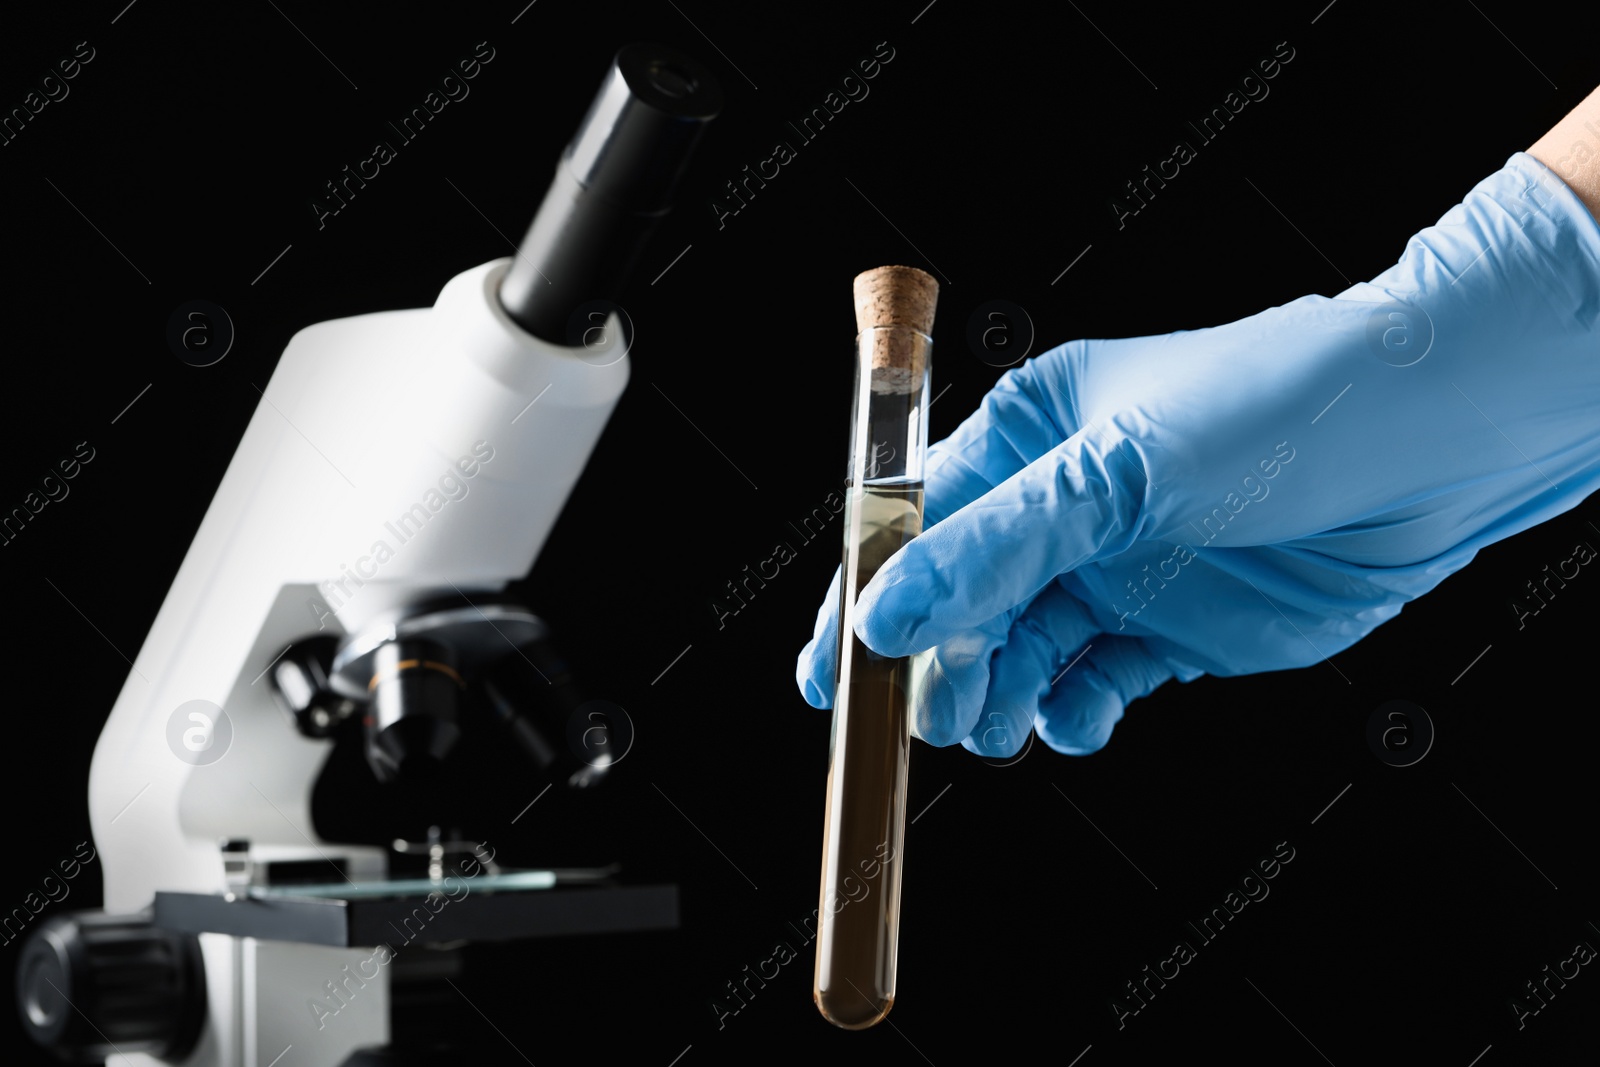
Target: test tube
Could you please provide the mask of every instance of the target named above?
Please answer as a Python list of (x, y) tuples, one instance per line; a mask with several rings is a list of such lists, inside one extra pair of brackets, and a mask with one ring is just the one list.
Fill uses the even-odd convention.
[(857, 363), (846, 508), (836, 688), (826, 799), (814, 993), (818, 1009), (831, 1024), (854, 1031), (875, 1025), (887, 1015), (894, 1001), (910, 735), (911, 658), (885, 658), (871, 651), (853, 634), (858, 594), (880, 567), (921, 530), (931, 334), (938, 287), (933, 278), (914, 267), (884, 266), (856, 276), (853, 287), (857, 326)]

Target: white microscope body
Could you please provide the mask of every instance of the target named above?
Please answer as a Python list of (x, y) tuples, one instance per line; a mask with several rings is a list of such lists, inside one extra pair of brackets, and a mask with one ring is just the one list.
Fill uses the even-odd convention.
[[(291, 643), (318, 632), (354, 632), (379, 615), (441, 593), (488, 594), (527, 574), (629, 378), (623, 333), (615, 319), (591, 333), (592, 348), (565, 349), (530, 336), (506, 315), (496, 295), (509, 259), (471, 269), (448, 282), (434, 308), (373, 314), (321, 323), (298, 332), (286, 349), (104, 729), (90, 769), (90, 816), (104, 872), (105, 910), (119, 915), (147, 908), (157, 890), (226, 891), (219, 840), (246, 837), (254, 859), (342, 860), (350, 873), (383, 874), (380, 854), (318, 839), (310, 818), (310, 791), (332, 745), (295, 733), (269, 689), (268, 668)], [(188, 1064), (268, 1067), (292, 1045), (293, 1065), (338, 1065), (356, 1047), (388, 1041), (387, 968), (360, 988), (340, 987), (349, 1001), (332, 1019), (311, 1004), (373, 952), (202, 934), (208, 1021)], [(196, 700), (220, 706), (227, 726), (179, 717), (177, 751), (170, 739), (173, 714)], [(185, 731), (191, 746), (227, 744), (215, 761), (195, 764), (181, 755)], [(134, 1053), (109, 1059), (110, 1067), (145, 1067), (165, 1061)]]

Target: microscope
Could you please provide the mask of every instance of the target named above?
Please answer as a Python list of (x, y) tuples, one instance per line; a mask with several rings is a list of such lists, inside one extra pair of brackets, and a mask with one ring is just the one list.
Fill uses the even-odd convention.
[(322, 840), (312, 823), (312, 793), (336, 744), (356, 745), (375, 780), (407, 797), (448, 798), (452, 752), (476, 731), (524, 759), (530, 782), (582, 789), (602, 781), (632, 736), (615, 706), (584, 702), (541, 618), (506, 592), (530, 570), (628, 380), (631, 327), (612, 301), (670, 202), (696, 143), (722, 103), (718, 86), (701, 64), (663, 45), (633, 44), (617, 53), (515, 257), (486, 263), (450, 279), (431, 308), (377, 313), (320, 323), (297, 332), (282, 356), (98, 740), (89, 775), (89, 813), (104, 876), (104, 909), (43, 922), (19, 953), (17, 989), (24, 1028), (64, 1060), (124, 1067), (303, 1067), (482, 1062), (475, 1054), (408, 1040), (406, 1007), (453, 975), (452, 948), (467, 942), (669, 929), (678, 925), (676, 886), (625, 884), (609, 869), (511, 870), (448, 818), (390, 846)]

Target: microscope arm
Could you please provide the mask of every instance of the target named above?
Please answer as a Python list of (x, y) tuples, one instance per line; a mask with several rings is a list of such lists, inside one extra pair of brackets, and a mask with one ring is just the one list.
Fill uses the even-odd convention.
[[(509, 319), (495, 297), (505, 260), (470, 269), (448, 283), (433, 309), (373, 314), (323, 323), (299, 332), (286, 349), (102, 733), (90, 774), (91, 821), (106, 871), (106, 909), (123, 912), (146, 906), (157, 887), (200, 890), (223, 886), (216, 841), (224, 835), (301, 850), (316, 844), (306, 803), (328, 747), (288, 730), (262, 674), (290, 642), (318, 633), (352, 631), (381, 614), (438, 593), (494, 591), (528, 572), (628, 379), (618, 324), (608, 323), (604, 344), (572, 350), (533, 338)], [(233, 736), (217, 725), (213, 744), (229, 746), (216, 762), (195, 765), (176, 754), (168, 725), (181, 706), (198, 699), (221, 707)], [(192, 722), (178, 718), (177, 745)]]

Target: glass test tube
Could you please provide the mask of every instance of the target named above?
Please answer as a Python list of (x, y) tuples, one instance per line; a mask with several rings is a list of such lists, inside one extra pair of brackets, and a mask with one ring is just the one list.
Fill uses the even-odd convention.
[(855, 282), (857, 314), (857, 368), (845, 526), (837, 679), (826, 803), (814, 990), (817, 1008), (830, 1023), (848, 1029), (866, 1029), (885, 1018), (894, 1002), (909, 749), (912, 658), (885, 658), (869, 650), (853, 633), (857, 596), (880, 567), (921, 530), (932, 319), (938, 284), (915, 268), (885, 267), (859, 275)]

